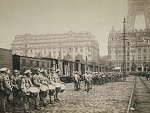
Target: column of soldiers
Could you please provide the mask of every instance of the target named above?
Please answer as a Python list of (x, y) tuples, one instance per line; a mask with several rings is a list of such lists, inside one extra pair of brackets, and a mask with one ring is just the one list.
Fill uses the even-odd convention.
[(120, 81), (122, 76), (121, 73), (109, 72), (101, 72), (101, 73), (89, 71), (85, 72), (86, 73), (81, 76), (80, 76), (79, 72), (76, 71), (73, 77), (74, 85), (74, 90), (76, 91), (80, 90), (80, 86), (82, 78), (83, 78), (84, 81), (85, 91), (89, 92), (90, 89), (92, 89), (92, 85), (100, 85), (104, 84), (108, 82), (116, 82)]
[[(65, 90), (64, 83), (60, 81), (59, 73), (59, 69), (55, 70), (50, 69), (50, 73), (47, 72), (47, 70), (45, 70), (38, 68), (35, 69), (35, 73), (33, 76), (32, 73), (30, 70), (26, 70), (22, 76), (19, 71), (20, 70), (15, 70), (13, 71), (13, 75), (10, 75), (10, 73), (8, 69), (6, 68), (1, 68), (0, 71), (0, 110), (5, 113), (6, 111), (6, 107), (7, 103), (11, 101), (10, 98), (10, 94), (13, 93), (13, 103), (14, 109), (19, 101), (22, 99), (23, 101), (23, 107), (24, 111), (28, 113), (30, 109), (29, 108), (30, 99), (34, 100), (34, 106), (36, 110), (39, 110), (43, 107), (47, 106), (48, 102), (47, 101), (47, 97), (49, 97), (50, 104), (52, 104), (55, 102), (61, 101), (58, 98), (58, 94), (59, 92), (63, 92)], [(42, 100), (42, 105), (40, 103)], [(53, 96), (53, 100), (52, 102), (52, 98)]]

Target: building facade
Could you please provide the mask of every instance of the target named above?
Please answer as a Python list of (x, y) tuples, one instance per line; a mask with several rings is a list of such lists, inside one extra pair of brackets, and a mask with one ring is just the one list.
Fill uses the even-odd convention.
[[(143, 29), (137, 30), (135, 28), (135, 30), (128, 31), (130, 32), (126, 35), (126, 70), (129, 71), (146, 71), (147, 66), (150, 65), (150, 29), (146, 29), (142, 30)], [(109, 35), (108, 40), (108, 51), (109, 61), (113, 66), (114, 67), (122, 67), (123, 61), (123, 36), (122, 31), (116, 31), (113, 27)]]
[(65, 34), (56, 34), (38, 35), (30, 35), (32, 34), (19, 35), (15, 36), (15, 39), (12, 44), (12, 53), (15, 54), (23, 56), (34, 57), (46, 57), (58, 59), (64, 59), (68, 60), (73, 61), (79, 60), (85, 62), (87, 57), (87, 61), (90, 62), (97, 62), (99, 58), (99, 46), (98, 42), (95, 38), (90, 32), (82, 33), (76, 33), (69, 31), (71, 32), (69, 32)]

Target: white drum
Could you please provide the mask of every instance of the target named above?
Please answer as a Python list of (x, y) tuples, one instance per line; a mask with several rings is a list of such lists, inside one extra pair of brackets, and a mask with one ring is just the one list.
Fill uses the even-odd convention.
[(55, 86), (51, 84), (47, 85), (49, 86), (49, 95), (52, 95), (50, 96), (54, 95), (55, 91)]
[(61, 85), (61, 83), (56, 83), (54, 84), (56, 88), (61, 88), (62, 83)]
[(38, 87), (33, 86), (28, 89), (30, 93), (30, 98), (34, 99), (38, 97), (38, 94), (40, 91)]
[(49, 90), (54, 90), (55, 88), (55, 86), (51, 84), (47, 85), (49, 86)]
[(64, 92), (66, 87), (64, 83), (62, 83), (61, 86), (60, 92)]
[(49, 86), (45, 84), (40, 86), (40, 90), (44, 92), (49, 90)]

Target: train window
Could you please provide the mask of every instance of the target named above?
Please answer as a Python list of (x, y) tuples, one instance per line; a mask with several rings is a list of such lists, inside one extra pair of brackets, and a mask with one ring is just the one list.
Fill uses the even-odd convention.
[(39, 67), (39, 61), (37, 61), (36, 64), (37, 67)]
[(24, 66), (26, 66), (26, 61), (27, 60), (23, 59), (21, 61), (21, 67)]
[(44, 67), (44, 62), (42, 62), (42, 67)]
[(47, 66), (49, 69), (50, 66), (48, 62), (47, 61)]
[(33, 66), (33, 60), (30, 60), (30, 66)]

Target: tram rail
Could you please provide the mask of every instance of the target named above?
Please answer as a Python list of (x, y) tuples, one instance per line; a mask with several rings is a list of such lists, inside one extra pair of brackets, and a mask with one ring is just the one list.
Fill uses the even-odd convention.
[[(128, 105), (127, 112), (125, 113), (132, 113), (132, 111), (137, 111), (137, 113), (140, 113), (141, 110), (145, 111), (144, 113), (150, 112), (148, 108), (148, 104), (150, 104), (150, 100), (147, 95), (150, 95), (150, 88), (148, 86), (140, 76), (135, 76), (135, 77), (132, 90), (131, 93)], [(139, 88), (140, 90), (142, 87), (142, 91), (140, 92)]]

